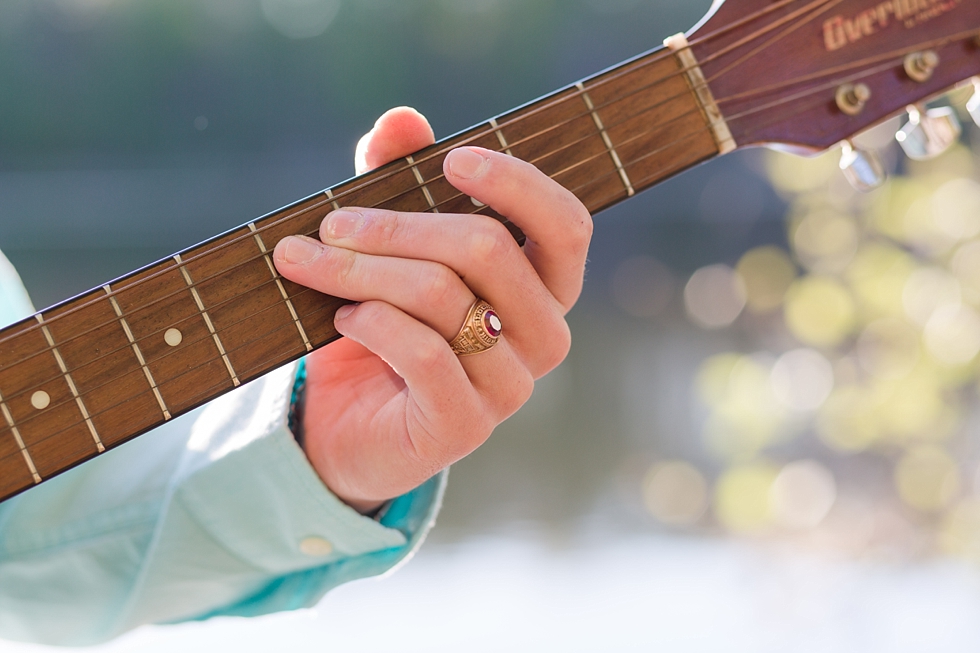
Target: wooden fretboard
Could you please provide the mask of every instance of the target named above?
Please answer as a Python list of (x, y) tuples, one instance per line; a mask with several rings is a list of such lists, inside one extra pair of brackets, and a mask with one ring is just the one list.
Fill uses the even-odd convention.
[(0, 332), (0, 501), (126, 441), (338, 338), (332, 322), (335, 310), (345, 302), (298, 286), (278, 276), (270, 255), (279, 239), (292, 234), (315, 235), (325, 214), (341, 206), (370, 206), (399, 210), (494, 214), (454, 189), (442, 176), (443, 157), (454, 146), (473, 145), (508, 153), (531, 162), (576, 194), (594, 213), (718, 153), (721, 148), (704, 107), (704, 93), (683, 57), (660, 50), (595, 76), (384, 167), (317, 194), (116, 281), (51, 308)]

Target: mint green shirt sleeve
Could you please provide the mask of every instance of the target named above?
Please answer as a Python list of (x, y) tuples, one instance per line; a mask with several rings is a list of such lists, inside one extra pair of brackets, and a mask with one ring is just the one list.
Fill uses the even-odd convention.
[[(313, 606), (330, 589), (351, 580), (385, 573), (410, 558), (432, 526), (446, 485), (445, 472), (393, 502), (379, 521), (361, 516), (334, 496), (316, 475), (286, 424), (295, 366), (287, 366), (0, 505), (0, 638), (60, 645), (87, 645), (105, 641), (139, 625), (204, 619), (220, 615), (249, 616)], [(28, 315), (32, 309), (15, 272), (4, 259), (0, 265), (0, 315), (11, 320)]]

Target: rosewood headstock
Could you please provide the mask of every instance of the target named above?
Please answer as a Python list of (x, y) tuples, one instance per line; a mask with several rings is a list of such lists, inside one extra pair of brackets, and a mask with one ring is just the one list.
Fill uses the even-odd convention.
[(903, 110), (906, 106), (922, 102), (975, 75), (980, 75), (980, 0), (717, 0), (709, 15), (688, 38), (738, 146), (778, 143), (813, 150), (824, 150)]

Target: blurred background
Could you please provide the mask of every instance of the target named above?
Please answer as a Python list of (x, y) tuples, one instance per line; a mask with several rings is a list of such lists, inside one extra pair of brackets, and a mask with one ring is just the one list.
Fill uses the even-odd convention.
[[(901, 123), (894, 121), (862, 137), (893, 172), (887, 186), (866, 196), (853, 193), (837, 169), (838, 153), (807, 160), (760, 150), (740, 152), (704, 165), (598, 216), (584, 298), (569, 317), (576, 343), (568, 361), (539, 384), (533, 400), (478, 452), (454, 467), (440, 523), (416, 559), (393, 578), (341, 587), (313, 612), (140, 630), (101, 648), (105, 651), (250, 651), (581, 650), (871, 651), (976, 650), (980, 643), (980, 412), (980, 194), (972, 124), (954, 150), (929, 164), (906, 162), (890, 137)], [(710, 3), (700, 0), (0, 0), (0, 246), (20, 271), (38, 307), (63, 299), (351, 176), (353, 145), (384, 109), (407, 103), (428, 115), (439, 137), (447, 135), (653, 47), (697, 22)], [(40, 647), (0, 642), (2, 651), (45, 651)], [(949, 98), (961, 111), (969, 93)]]

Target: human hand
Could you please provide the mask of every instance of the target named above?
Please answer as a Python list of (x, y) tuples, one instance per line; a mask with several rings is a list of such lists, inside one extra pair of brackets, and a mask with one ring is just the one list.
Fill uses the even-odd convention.
[[(275, 264), (284, 277), (318, 291), (360, 302), (338, 310), (334, 325), (346, 338), (308, 355), (304, 434), (306, 454), (326, 485), (341, 499), (364, 514), (414, 488), (483, 444), (496, 426), (517, 411), (530, 397), (535, 381), (557, 366), (568, 353), (571, 338), (564, 317), (580, 295), (592, 226), (591, 215), (575, 196), (528, 163), (480, 148), (462, 147), (446, 156), (445, 179), (462, 192), (494, 208), (523, 230), (528, 238), (523, 250), (504, 226), (488, 216), (396, 212), (346, 207), (327, 216), (320, 227), (320, 242), (295, 237), (284, 239), (275, 248)], [(413, 110), (404, 107), (387, 112), (357, 146), (356, 167), (360, 174), (434, 143), (434, 136), (425, 118)], [(450, 347), (477, 296), (492, 304), (505, 329), (497, 347), (475, 355), (457, 358)]]

